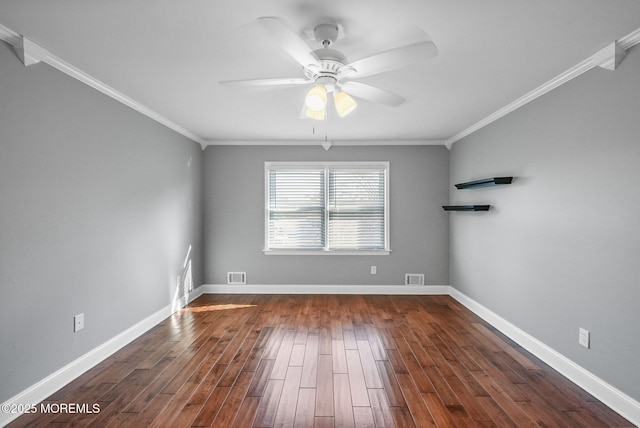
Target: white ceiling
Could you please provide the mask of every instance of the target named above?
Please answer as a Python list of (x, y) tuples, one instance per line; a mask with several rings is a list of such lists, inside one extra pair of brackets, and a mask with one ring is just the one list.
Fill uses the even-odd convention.
[[(325, 140), (396, 140), (447, 140), (640, 27), (640, 1), (636, 0), (323, 0), (237, 0), (233, 1), (195, 0), (184, 2), (168, 0), (110, 1), (102, 0), (0, 0), (0, 24), (39, 44), (53, 54), (205, 140)], [(279, 88), (241, 88), (218, 85), (223, 80), (282, 77), (302, 77), (301, 69), (255, 21), (260, 16), (280, 16), (315, 49), (319, 47), (311, 38), (311, 29), (329, 19), (344, 27), (344, 36), (334, 44), (350, 61), (419, 40), (431, 39), (439, 50), (438, 56), (405, 68), (365, 78), (361, 80), (401, 95), (408, 100), (397, 108), (360, 101), (357, 110), (343, 119), (331, 114), (326, 122), (298, 119), (307, 86)]]

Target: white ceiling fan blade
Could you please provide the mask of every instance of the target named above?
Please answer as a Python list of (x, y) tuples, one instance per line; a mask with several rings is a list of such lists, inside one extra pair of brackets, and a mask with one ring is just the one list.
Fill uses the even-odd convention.
[(258, 79), (236, 80), (221, 81), (218, 83), (222, 85), (233, 86), (276, 86), (297, 85), (301, 85), (313, 83), (313, 81), (302, 78), (268, 78), (266, 79)]
[(257, 19), (274, 37), (277, 43), (281, 45), (286, 52), (297, 62), (304, 67), (314, 64), (319, 64), (318, 59), (313, 53), (311, 48), (292, 30), (280, 19), (276, 17), (261, 17)]
[(307, 107), (305, 102), (304, 101), (300, 110), (299, 118), (302, 119), (309, 119), (309, 118), (306, 114), (308, 107)]
[(348, 65), (355, 69), (358, 77), (363, 77), (392, 70), (405, 67), (421, 60), (433, 57), (437, 55), (437, 49), (434, 43), (430, 41), (425, 41), (393, 49), (354, 61)]
[(377, 88), (368, 84), (352, 81), (342, 83), (341, 87), (344, 91), (351, 95), (355, 96), (364, 100), (376, 103), (395, 107), (401, 105), (405, 100), (405, 98), (391, 92)]

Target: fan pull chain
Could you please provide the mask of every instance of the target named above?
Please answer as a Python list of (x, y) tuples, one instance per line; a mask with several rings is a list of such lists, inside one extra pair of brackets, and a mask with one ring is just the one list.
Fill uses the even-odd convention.
[(324, 120), (325, 124), (325, 144), (327, 141), (328, 130), (328, 126), (329, 112), (327, 106), (325, 106), (325, 116)]

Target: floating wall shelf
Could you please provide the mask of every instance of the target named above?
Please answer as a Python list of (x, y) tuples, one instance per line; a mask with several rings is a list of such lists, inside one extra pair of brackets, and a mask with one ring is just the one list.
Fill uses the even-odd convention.
[(456, 206), (443, 206), (444, 211), (488, 211), (490, 207), (490, 205), (458, 205)]
[(469, 189), (485, 187), (511, 184), (513, 177), (491, 177), (493, 178), (488, 178), (474, 181), (457, 184), (454, 185), (458, 189)]

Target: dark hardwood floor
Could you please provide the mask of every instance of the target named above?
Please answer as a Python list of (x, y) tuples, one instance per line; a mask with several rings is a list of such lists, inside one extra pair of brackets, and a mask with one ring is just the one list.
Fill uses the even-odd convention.
[(617, 427), (633, 425), (492, 328), (449, 296), (255, 295), (204, 295), (47, 399), (44, 404), (75, 403), (99, 406), (99, 413), (58, 414), (27, 414), (12, 422), (9, 427), (77, 426), (104, 427), (334, 427), (503, 427)]

